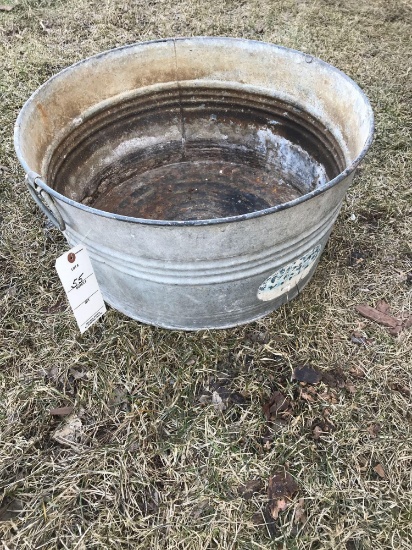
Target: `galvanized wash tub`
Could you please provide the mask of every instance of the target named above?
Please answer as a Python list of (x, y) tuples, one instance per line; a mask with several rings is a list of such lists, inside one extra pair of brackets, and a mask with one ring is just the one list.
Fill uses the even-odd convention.
[(198, 37), (161, 40), (127, 46), (94, 56), (57, 74), (36, 91), (23, 107), (15, 126), (15, 148), (33, 198), (64, 234), (71, 247), (82, 242), (87, 247), (105, 300), (118, 310), (140, 321), (168, 328), (191, 329), (232, 327), (264, 316), (301, 292), (313, 273), (358, 165), (372, 142), (374, 116), (366, 96), (354, 82), (336, 68), (305, 54), (270, 44), (238, 39)]

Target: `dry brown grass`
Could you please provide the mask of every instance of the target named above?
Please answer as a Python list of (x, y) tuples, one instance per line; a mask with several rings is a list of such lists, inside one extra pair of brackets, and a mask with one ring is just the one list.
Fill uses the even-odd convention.
[[(411, 378), (411, 330), (393, 339), (384, 329), (359, 317), (353, 306), (384, 298), (398, 312), (411, 312), (411, 122), (412, 76), (411, 7), (407, 0), (289, 0), (204, 2), (183, 0), (72, 0), (21, 0), (11, 12), (0, 11), (1, 120), (0, 127), (1, 200), (0, 301), (0, 440), (0, 535), (4, 550), (63, 549), (265, 549), (412, 549), (411, 484), (412, 457), (410, 400)], [(12, 128), (19, 109), (34, 88), (66, 65), (99, 51), (126, 43), (173, 35), (226, 35), (262, 39), (309, 52), (338, 66), (356, 80), (370, 96), (376, 115), (376, 141), (350, 192), (314, 278), (301, 297), (265, 319), (240, 329), (191, 333), (171, 332), (141, 325), (112, 310), (82, 337), (66, 307), (53, 262), (67, 247), (56, 230), (48, 228), (23, 187), (23, 176), (12, 150)], [(266, 490), (247, 501), (238, 496), (236, 487), (250, 479), (267, 479), (280, 465), (288, 468), (301, 490), (271, 532), (253, 516), (266, 508)], [(306, 361), (323, 371), (336, 366), (344, 370), (353, 388), (335, 390), (335, 404), (317, 396), (312, 403), (299, 397), (298, 385), (290, 380), (293, 367)], [(265, 421), (261, 407), (275, 388), (294, 399), (293, 418), (264, 446)], [(212, 406), (200, 407), (199, 396), (219, 378), (225, 378), (231, 391), (242, 392), (248, 399), (244, 405), (233, 404), (220, 415)], [(50, 408), (72, 404), (81, 423), (81, 433), (72, 447), (64, 447), (52, 437), (62, 420), (49, 415)], [(311, 426), (327, 409), (335, 430), (314, 441)], [(356, 328), (373, 340), (369, 346), (354, 345), (349, 337)], [(294, 524), (297, 499), (304, 498), (307, 522)], [(373, 468), (380, 463), (388, 476), (382, 480)], [(349, 265), (355, 250), (364, 258), (359, 264)], [(370, 427), (377, 422), (381, 427), (376, 437)]]

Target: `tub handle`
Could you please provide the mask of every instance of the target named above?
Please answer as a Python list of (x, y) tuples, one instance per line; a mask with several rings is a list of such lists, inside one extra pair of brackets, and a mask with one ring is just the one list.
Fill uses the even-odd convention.
[(66, 225), (54, 201), (44, 188), (46, 186), (39, 175), (34, 172), (30, 172), (26, 175), (25, 179), (27, 186), (32, 197), (43, 212), (53, 224), (56, 227), (62, 231), (65, 231)]

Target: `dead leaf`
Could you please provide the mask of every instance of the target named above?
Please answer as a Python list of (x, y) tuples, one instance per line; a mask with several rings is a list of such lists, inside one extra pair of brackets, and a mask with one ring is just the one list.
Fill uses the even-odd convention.
[(380, 477), (383, 479), (386, 479), (386, 474), (381, 464), (379, 462), (377, 465), (373, 467), (373, 469), (378, 475)]
[(349, 393), (354, 394), (356, 393), (356, 387), (351, 383), (347, 383), (345, 386), (345, 388)]
[(354, 267), (358, 266), (364, 262), (366, 258), (366, 254), (362, 251), (358, 250), (352, 250), (350, 253), (349, 262), (348, 262), (350, 266)]
[(250, 340), (253, 342), (261, 344), (265, 344), (269, 343), (270, 339), (270, 334), (267, 332), (255, 332), (250, 335)]
[(313, 433), (313, 437), (315, 440), (319, 440), (322, 434), (324, 433), (320, 427), (318, 425), (314, 427), (312, 431)]
[(376, 309), (380, 312), (385, 314), (389, 314), (390, 312), (390, 305), (384, 300), (379, 300), (376, 304)]
[(280, 413), (284, 412), (288, 410), (290, 406), (290, 402), (280, 391), (275, 391), (271, 396), (268, 402), (263, 405), (263, 411), (267, 420), (269, 420), (274, 417), (276, 417)]
[(319, 383), (322, 377), (321, 373), (314, 368), (307, 365), (303, 365), (305, 366), (300, 366), (295, 368), (293, 374), (293, 379), (294, 379), (300, 382), (304, 382), (310, 384), (315, 384)]
[(299, 488), (292, 476), (284, 470), (276, 472), (269, 480), (268, 490), (269, 506), (270, 512), (273, 519), (277, 519), (278, 515), (288, 507), (289, 501), (292, 497), (299, 489)]
[(366, 305), (359, 305), (355, 307), (356, 311), (366, 318), (373, 321), (386, 327), (393, 328), (400, 324), (400, 321), (391, 315), (382, 312), (370, 306)]
[(319, 440), (322, 436), (327, 435), (334, 431), (335, 427), (332, 423), (325, 419), (320, 419), (318, 418), (313, 421), (312, 426), (312, 431), (314, 440)]
[(332, 388), (343, 388), (345, 385), (345, 381), (346, 377), (341, 368), (336, 368), (322, 373), (322, 382), (328, 386)]
[(67, 304), (64, 300), (59, 300), (57, 303), (51, 306), (45, 306), (41, 308), (41, 312), (47, 314), (54, 314), (62, 312), (67, 308)]
[(307, 401), (312, 403), (316, 401), (315, 400), (312, 395), (302, 390), (301, 389), (300, 396), (301, 398)]
[(66, 416), (70, 415), (73, 412), (74, 408), (73, 406), (64, 406), (66, 407), (54, 408), (50, 409), (50, 414), (54, 416)]
[(355, 344), (368, 346), (369, 345), (373, 344), (373, 339), (371, 339), (366, 336), (362, 333), (358, 331), (354, 331), (351, 336), (351, 342)]
[(242, 406), (247, 404), (250, 402), (249, 399), (239, 392), (233, 392), (229, 394), (229, 399), (231, 403)]
[(372, 438), (376, 438), (379, 433), (381, 428), (380, 424), (376, 423), (372, 423), (374, 424), (369, 425), (367, 429), (368, 432)]
[(85, 379), (83, 378), (88, 378), (88, 373), (87, 371), (82, 369), (83, 368), (75, 367), (71, 367), (69, 373), (73, 376), (74, 380)]
[(15, 6), (9, 5), (0, 5), (0, 11), (7, 11), (7, 12), (11, 11), (14, 7)]
[(61, 427), (57, 429), (53, 435), (53, 439), (62, 445), (70, 447), (77, 449), (82, 437), (82, 423), (80, 419), (76, 414), (71, 414), (73, 415), (68, 416), (64, 423)]
[(360, 379), (365, 377), (365, 372), (358, 366), (353, 366), (355, 367), (351, 367), (349, 371), (352, 376), (356, 378)]
[(306, 524), (307, 518), (305, 512), (304, 504), (304, 500), (305, 499), (301, 498), (296, 505), (295, 508), (294, 520), (295, 524), (300, 523), (304, 524), (305, 522)]
[(238, 487), (237, 491), (240, 496), (246, 500), (250, 500), (255, 493), (259, 493), (262, 489), (264, 485), (261, 479), (257, 479), (255, 480), (251, 480), (243, 484)]
[(226, 405), (221, 397), (217, 391), (212, 392), (211, 402), (213, 406), (214, 406), (215, 410), (221, 413), (226, 409)]
[(284, 511), (289, 505), (289, 503), (283, 497), (279, 499), (274, 503), (276, 504), (271, 507), (271, 512), (272, 518), (276, 520), (278, 517), (280, 512)]

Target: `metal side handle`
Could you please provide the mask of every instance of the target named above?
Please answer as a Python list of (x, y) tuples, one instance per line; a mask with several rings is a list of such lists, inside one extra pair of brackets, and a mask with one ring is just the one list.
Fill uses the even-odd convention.
[(43, 187), (46, 184), (42, 181), (40, 176), (34, 172), (29, 172), (25, 178), (25, 182), (32, 197), (42, 211), (48, 218), (52, 222), (54, 226), (64, 232), (66, 225), (57, 207), (52, 198)]

